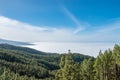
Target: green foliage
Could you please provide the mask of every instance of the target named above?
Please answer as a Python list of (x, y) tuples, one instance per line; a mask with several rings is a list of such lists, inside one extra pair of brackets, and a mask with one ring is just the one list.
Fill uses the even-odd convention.
[(80, 73), (81, 77), (82, 80), (94, 80), (94, 70), (93, 72), (94, 68), (93, 67), (94, 63), (94, 59), (92, 58), (88, 59), (87, 61), (87, 59), (82, 62), (81, 65), (81, 69)]
[(103, 52), (100, 50), (99, 54), (95, 60), (93, 57), (89, 58), (87, 58), (83, 61), (82, 62), (80, 61), (79, 63), (74, 61), (73, 54), (68, 54), (64, 55), (61, 57), (60, 68), (57, 72), (56, 75), (56, 80), (120, 80), (120, 47), (119, 45), (115, 45), (113, 50), (111, 50), (109, 49)]
[[(72, 58), (71, 55), (66, 56), (66, 54), (62, 60), (61, 56), (65, 55), (64, 54), (60, 55), (55, 53), (47, 53), (43, 52), (28, 48), (24, 47), (15, 46), (6, 44), (0, 44), (0, 80), (55, 80), (55, 76), (58, 70), (59, 72), (60, 68), (63, 68), (63, 66), (65, 70), (67, 74), (68, 75), (65, 74), (63, 75), (71, 77), (69, 75), (69, 74), (73, 75), (76, 65), (75, 67), (74, 61), (77, 62), (82, 61), (86, 58), (91, 57), (89, 56), (85, 56), (80, 54), (72, 54)], [(60, 67), (59, 64), (61, 60), (63, 63), (61, 62)], [(83, 56), (85, 57), (83, 58), (82, 58)], [(80, 70), (75, 70), (78, 71)], [(72, 74), (70, 73), (73, 72)], [(82, 57), (80, 57), (81, 55)]]
[(79, 72), (77, 69), (78, 67), (78, 64), (75, 64), (74, 60), (73, 62), (73, 56), (70, 52), (69, 54), (63, 55), (61, 58), (60, 66), (60, 70), (58, 70), (58, 72), (56, 74), (56, 80), (78, 80), (78, 79), (79, 74), (78, 76)]
[(95, 79), (98, 80), (120, 80), (120, 76), (119, 78), (120, 74), (120, 70), (119, 61), (120, 56), (119, 58), (120, 48), (120, 46), (119, 45), (115, 45), (114, 49), (113, 50), (113, 51), (109, 49), (107, 50), (103, 53), (102, 54), (101, 50), (97, 58), (96, 59), (94, 66), (95, 74), (96, 72)]

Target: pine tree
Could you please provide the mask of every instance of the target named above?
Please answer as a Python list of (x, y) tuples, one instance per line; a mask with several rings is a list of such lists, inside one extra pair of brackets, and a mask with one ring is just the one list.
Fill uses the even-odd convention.
[(99, 53), (99, 54), (96, 59), (94, 65), (95, 77), (94, 75), (95, 80), (104, 80), (103, 75), (103, 70), (102, 59), (103, 55), (101, 49)]
[(87, 60), (87, 59), (82, 62), (81, 67), (81, 74), (82, 80), (93, 80), (94, 79), (94, 75), (93, 68), (94, 61), (91, 57), (90, 59)]
[(120, 80), (120, 46), (116, 44), (115, 45), (113, 51), (114, 64), (114, 74), (116, 75), (114, 75), (116, 80)]
[(74, 65), (75, 67), (74, 62), (72, 57), (72, 53), (70, 51), (69, 49), (68, 54), (62, 56), (61, 59), (60, 66), (60, 70), (58, 70), (58, 72), (56, 74), (56, 80), (77, 80), (79, 79), (76, 79), (76, 75), (75, 70), (76, 72)]
[(113, 76), (113, 65), (114, 61), (113, 63), (112, 51), (109, 49), (110, 50), (106, 50), (103, 55), (101, 51), (100, 50), (98, 57), (97, 57), (94, 65), (95, 75), (95, 79), (98, 80), (113, 80), (114, 79)]

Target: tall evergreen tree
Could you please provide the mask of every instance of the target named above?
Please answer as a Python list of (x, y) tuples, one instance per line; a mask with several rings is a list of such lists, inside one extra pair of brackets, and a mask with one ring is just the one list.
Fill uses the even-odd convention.
[(59, 69), (56, 75), (56, 80), (77, 80), (79, 79), (76, 79), (75, 75), (76, 76), (74, 65), (75, 67), (74, 62), (72, 57), (72, 53), (70, 51), (69, 49), (68, 54), (62, 56), (61, 58), (60, 67), (60, 71)]
[(115, 45), (113, 51), (114, 64), (114, 74), (116, 75), (114, 75), (116, 80), (120, 80), (120, 46), (116, 44)]
[(94, 73), (93, 69), (94, 59), (90, 58), (90, 59), (87, 60), (87, 59), (82, 62), (81, 67), (81, 74), (82, 80), (93, 80), (94, 78)]

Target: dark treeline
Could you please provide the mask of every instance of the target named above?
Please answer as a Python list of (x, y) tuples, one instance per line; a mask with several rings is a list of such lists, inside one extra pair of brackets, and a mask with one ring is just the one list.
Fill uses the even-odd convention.
[[(67, 57), (67, 54), (62, 54), (62, 55), (54, 53), (47, 53), (43, 52), (28, 48), (24, 47), (20, 47), (6, 44), (0, 44), (0, 80), (56, 80), (56, 76), (55, 76), (59, 71), (60, 69), (61, 71), (61, 66), (58, 65), (62, 62), (61, 61), (62, 57), (66, 55)], [(76, 53), (74, 54), (72, 54), (72, 59), (74, 63), (81, 63), (84, 59), (88, 59), (92, 57), (89, 56)]]

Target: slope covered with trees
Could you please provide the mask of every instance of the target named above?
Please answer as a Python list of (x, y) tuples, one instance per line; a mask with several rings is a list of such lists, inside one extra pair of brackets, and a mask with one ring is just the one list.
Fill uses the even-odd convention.
[(116, 44), (113, 49), (114, 50), (111, 50), (109, 49), (104, 52), (100, 51), (99, 54), (96, 59), (91, 57), (91, 58), (83, 60), (85, 61), (79, 62), (74, 62), (73, 59), (73, 55), (75, 54), (68, 53), (70, 54), (63, 55), (61, 58), (60, 64), (60, 68), (61, 69), (57, 70), (56, 76), (56, 80), (120, 80), (120, 45), (118, 45)]
[[(62, 55), (54, 53), (47, 53), (35, 50), (36, 49), (31, 49), (31, 48), (15, 46), (7, 44), (0, 44), (0, 80), (56, 80), (55, 77), (55, 76), (61, 68), (61, 67), (63, 65), (59, 66), (60, 60), (61, 60), (63, 56), (68, 55), (66, 54), (62, 54)], [(88, 59), (92, 57), (84, 55), (81, 54), (76, 53), (72, 54), (72, 56), (73, 57), (67, 58), (72, 60), (71, 64), (76, 63), (81, 63), (84, 59)], [(73, 69), (71, 68), (72, 66), (69, 68), (66, 67), (70, 66), (66, 64), (65, 66), (66, 70), (71, 69), (69, 70)], [(74, 71), (75, 70), (71, 71), (74, 72)], [(69, 64), (69, 59), (68, 62)], [(76, 71), (78, 71), (77, 69)]]
[(62, 54), (48, 53), (43, 52), (28, 48), (24, 47), (20, 47), (6, 44), (0, 44), (0, 80), (120, 80), (120, 45), (118, 45), (116, 44), (112, 50), (109, 49), (103, 52), (100, 50), (99, 54), (96, 58), (84, 55), (77, 53), (72, 53), (70, 52), (66, 54)]

